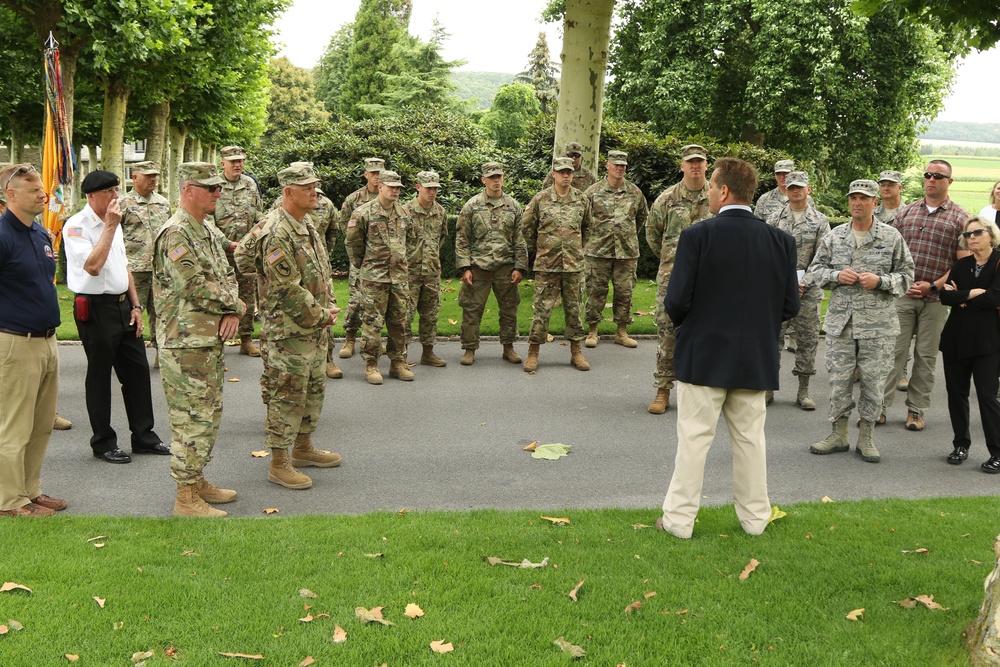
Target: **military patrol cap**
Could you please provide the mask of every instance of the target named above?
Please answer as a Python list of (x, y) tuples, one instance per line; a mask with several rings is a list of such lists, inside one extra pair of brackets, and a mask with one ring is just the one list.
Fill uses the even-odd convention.
[(583, 151), (583, 147), (581, 143), (575, 142), (570, 142), (566, 144), (565, 154), (569, 155), (575, 153), (579, 153), (582, 157)]
[(84, 179), (81, 185), (81, 193), (88, 194), (92, 193), (119, 185), (120, 181), (117, 175), (112, 172), (103, 170), (96, 170), (89, 173)]
[(893, 170), (885, 170), (880, 172), (878, 180), (879, 184), (883, 181), (890, 181), (894, 183), (901, 184), (902, 182), (902, 175), (900, 172)]
[(614, 150), (608, 152), (608, 161), (613, 164), (618, 165), (627, 165), (627, 152)]
[(416, 176), (416, 183), (426, 187), (440, 188), (441, 186), (438, 173), (431, 171), (420, 171)]
[(858, 193), (873, 197), (878, 197), (878, 184), (874, 181), (867, 179), (852, 180), (847, 195)]
[(217, 168), (213, 163), (199, 162), (191, 162), (179, 164), (178, 173), (182, 184), (187, 181), (193, 181), (202, 185), (221, 185), (224, 181), (218, 174)]
[(222, 160), (234, 161), (237, 160), (246, 160), (246, 151), (241, 147), (236, 145), (223, 147), (221, 150), (221, 156)]
[(296, 162), (277, 173), (279, 184), (283, 187), (289, 185), (309, 185), (319, 183), (320, 179), (316, 175), (311, 163)]
[(707, 151), (703, 146), (696, 144), (690, 144), (681, 148), (681, 157), (682, 161), (686, 161), (694, 159), (702, 159), (707, 161)]
[(558, 157), (553, 159), (552, 166), (552, 171), (558, 172), (566, 170), (573, 171), (574, 167), (572, 158), (566, 157)]
[(487, 177), (495, 175), (504, 175), (504, 169), (502, 164), (498, 162), (487, 162), (482, 165), (482, 176)]
[(774, 173), (786, 173), (794, 171), (795, 167), (794, 161), (790, 160), (780, 160), (775, 162), (774, 169)]
[(156, 163), (152, 161), (145, 161), (133, 164), (131, 170), (133, 174), (152, 175), (157, 175), (161, 173)]
[(805, 187), (809, 186), (809, 181), (808, 174), (803, 171), (794, 171), (789, 173), (786, 179), (786, 187), (796, 186)]
[(385, 162), (383, 159), (377, 158), (367, 158), (364, 160), (365, 170), (367, 172), (379, 172), (383, 170)]
[(379, 179), (379, 184), (394, 187), (403, 187), (399, 176), (396, 172), (389, 170), (382, 170)]

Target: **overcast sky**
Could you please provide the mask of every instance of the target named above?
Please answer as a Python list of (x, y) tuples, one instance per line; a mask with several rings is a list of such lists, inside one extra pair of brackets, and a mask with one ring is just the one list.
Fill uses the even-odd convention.
[[(501, 0), (497, 2), (478, 2), (474, 0), (414, 0), (410, 26), (411, 33), (427, 40), (430, 36), (432, 22), (436, 15), (451, 35), (441, 55), (447, 60), (467, 60), (464, 70), (515, 73), (522, 71), (541, 31), (547, 33), (552, 58), (558, 62), (561, 45), (561, 28), (554, 24), (542, 25), (539, 16), (547, 0)], [(294, 0), (293, 4), (276, 24), (278, 42), (283, 45), (281, 53), (300, 67), (311, 68), (316, 64), (331, 37), (344, 23), (353, 21), (361, 0)], [(996, 122), (996, 109), (1000, 107), (1000, 89), (995, 85), (996, 73), (1000, 71), (1000, 48), (984, 53), (973, 53), (959, 69), (959, 76), (938, 120), (977, 122)]]

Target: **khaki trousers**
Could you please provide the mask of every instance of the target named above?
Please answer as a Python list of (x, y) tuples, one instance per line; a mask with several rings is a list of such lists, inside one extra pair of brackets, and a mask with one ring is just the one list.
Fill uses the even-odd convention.
[(744, 530), (751, 535), (762, 534), (770, 519), (771, 509), (768, 497), (766, 474), (766, 447), (764, 429), (766, 415), (765, 392), (742, 389), (730, 389), (700, 386), (677, 381), (678, 404), (677, 429), (678, 444), (673, 475), (663, 505), (663, 524), (668, 531), (680, 538), (690, 538), (700, 504), (706, 458), (715, 437), (720, 412), (725, 416), (733, 451), (733, 492), (736, 514)]
[(883, 399), (883, 412), (887, 412), (892, 405), (897, 392), (896, 387), (907, 361), (911, 339), (915, 335), (912, 366), (906, 398), (907, 409), (922, 414), (930, 405), (935, 377), (935, 367), (942, 330), (948, 315), (947, 307), (939, 302), (928, 302), (903, 296), (898, 298), (895, 303), (901, 331), (896, 339), (894, 362), (885, 384)]
[(41, 494), (40, 472), (54, 421), (58, 384), (59, 367), (56, 338), (24, 337), (0, 332), (0, 509), (9, 510), (27, 505)]

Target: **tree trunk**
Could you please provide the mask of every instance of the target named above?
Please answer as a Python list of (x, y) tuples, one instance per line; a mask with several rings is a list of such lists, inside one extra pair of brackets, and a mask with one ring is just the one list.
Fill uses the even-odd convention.
[(178, 125), (171, 122), (169, 126), (170, 144), (170, 162), (169, 171), (171, 176), (169, 187), (169, 200), (172, 206), (176, 206), (179, 201), (179, 180), (176, 176), (179, 165), (184, 162), (183, 156), (185, 151), (185, 147), (187, 132), (187, 127), (184, 125)]
[(193, 137), (187, 137), (186, 135), (186, 139), (183, 151), (183, 162), (194, 162), (194, 146)]
[(150, 107), (148, 113), (149, 129), (146, 142), (145, 159), (154, 162), (162, 168), (165, 164), (164, 159), (166, 153), (167, 127), (170, 116), (170, 100), (165, 100)]
[(75, 75), (77, 67), (77, 57), (78, 47), (60, 50), (60, 58), (61, 80), (63, 88), (63, 95), (69, 139), (72, 144), (73, 138), (74, 104), (75, 86)]
[(105, 94), (102, 128), (101, 159), (101, 169), (117, 174), (124, 184), (125, 179), (124, 158), (124, 128), (130, 91), (128, 87), (113, 77), (107, 77), (104, 82)]
[[(71, 204), (80, 201), (81, 195), (81, 185), (83, 180), (91, 170), (92, 166), (96, 161), (96, 147), (91, 147), (88, 151), (88, 159), (85, 163), (82, 156), (86, 146), (81, 145), (76, 148), (76, 155), (78, 171), (77, 176), (74, 180), (72, 190)], [(73, 211), (73, 207), (65, 207), (64, 210)]]
[(596, 172), (603, 108), (604, 85), (607, 66), (611, 21), (615, 0), (566, 0), (560, 91), (553, 156), (561, 155), (566, 142), (575, 141), (584, 146), (583, 166)]
[(203, 152), (201, 139), (196, 136), (191, 138), (190, 142), (192, 151), (192, 157), (191, 161), (199, 162), (203, 162), (202, 156)]
[(984, 601), (977, 619), (966, 629), (965, 634), (970, 654), (971, 664), (978, 666), (993, 666), (1000, 665), (1000, 534), (994, 540), (993, 547), (997, 563), (984, 582), (985, 593)]
[(21, 164), (24, 160), (24, 155), (25, 133), (23, 120), (12, 117), (7, 117), (10, 124), (10, 136), (11, 140), (10, 145), (10, 164)]

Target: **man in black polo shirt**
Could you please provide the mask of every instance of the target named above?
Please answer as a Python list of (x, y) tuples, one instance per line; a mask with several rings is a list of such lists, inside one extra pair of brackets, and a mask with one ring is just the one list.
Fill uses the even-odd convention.
[(58, 360), (55, 331), (61, 320), (54, 282), (56, 262), (48, 233), (33, 219), (44, 210), (46, 197), (39, 175), (31, 165), (12, 165), (0, 171), (0, 189), (9, 207), (0, 218), (0, 397), (0, 516), (47, 516), (67, 507), (65, 501), (42, 494), (40, 490), (40, 471), (53, 425), (58, 387)]

